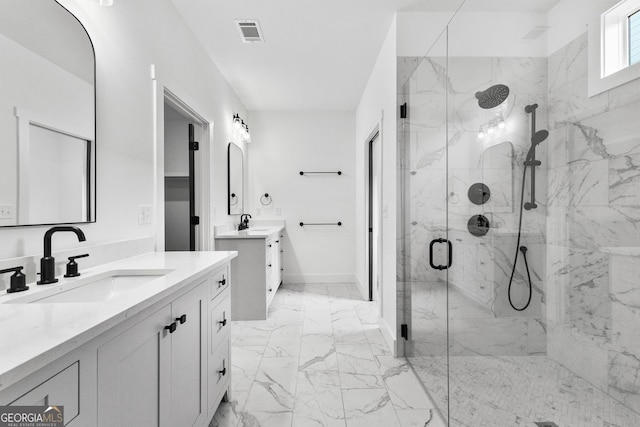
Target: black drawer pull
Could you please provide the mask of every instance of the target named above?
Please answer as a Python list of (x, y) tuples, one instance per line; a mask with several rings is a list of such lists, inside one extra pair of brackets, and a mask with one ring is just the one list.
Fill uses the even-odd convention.
[(269, 244), (268, 247), (272, 247), (272, 244)]
[(217, 322), (223, 326), (226, 326), (227, 322), (227, 319), (225, 318), (226, 319), (222, 319), (224, 320)]
[(279, 243), (279, 240), (276, 240), (275, 243)]
[(169, 330), (170, 333), (174, 333), (176, 330), (177, 326), (176, 322), (173, 322), (169, 325), (164, 327), (165, 330)]
[(227, 375), (226, 374), (226, 371), (225, 360), (223, 360), (223, 369), (219, 371), (218, 372), (223, 376)]
[(178, 316), (175, 320), (180, 322), (180, 324), (184, 324), (185, 323), (187, 319), (186, 314), (184, 314), (179, 317)]
[(218, 280), (219, 286), (219, 288), (226, 285), (226, 278), (223, 277), (223, 279), (219, 281)]
[(272, 292), (272, 288), (269, 288), (269, 292)]

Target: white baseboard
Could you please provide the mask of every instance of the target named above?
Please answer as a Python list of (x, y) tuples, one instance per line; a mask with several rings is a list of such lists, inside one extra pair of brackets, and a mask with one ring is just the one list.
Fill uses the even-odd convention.
[(364, 287), (362, 283), (358, 277), (356, 275), (355, 280), (355, 282), (360, 293), (363, 299), (364, 300), (368, 300), (369, 297), (368, 292), (366, 292)]
[(404, 355), (404, 351), (403, 344), (401, 340), (396, 340), (396, 336), (395, 331), (393, 331), (381, 316), (379, 319), (379, 326), (383, 336), (389, 348), (392, 352), (394, 357), (400, 357)]
[(285, 283), (301, 283), (305, 284), (310, 283), (355, 283), (355, 275), (341, 275), (337, 274), (333, 275), (332, 274), (322, 275), (287, 275), (285, 274), (283, 279)]

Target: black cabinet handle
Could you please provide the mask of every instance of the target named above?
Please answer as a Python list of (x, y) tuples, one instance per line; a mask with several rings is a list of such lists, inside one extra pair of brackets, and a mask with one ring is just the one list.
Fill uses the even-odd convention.
[(269, 288), (269, 292), (272, 292), (272, 288)]
[(219, 284), (219, 288), (226, 285), (226, 278), (222, 277), (224, 278), (220, 281), (218, 281)]
[(272, 267), (272, 264), (268, 264), (268, 267)]
[(220, 324), (224, 327), (224, 325), (225, 327), (227, 323), (227, 319), (225, 317), (223, 320), (218, 322)]
[(179, 317), (178, 316), (175, 320), (180, 322), (180, 324), (184, 324), (186, 322), (187, 318), (186, 314), (184, 314)]
[(176, 322), (173, 322), (169, 325), (164, 327), (165, 330), (169, 330), (170, 333), (174, 333), (176, 330), (177, 326)]
[[(443, 238), (439, 238), (431, 241), (429, 247), (429, 262), (430, 266), (434, 269), (440, 270), (444, 270), (450, 268), (452, 264), (452, 259), (453, 255), (452, 244), (449, 240)], [(440, 243), (447, 243), (448, 247), (448, 262), (446, 266), (442, 265), (435, 265), (433, 261), (433, 249), (434, 245)]]
[(270, 245), (269, 243), (268, 247), (272, 247), (271, 243)]
[(275, 243), (279, 243), (279, 240), (276, 240)]
[(223, 376), (227, 375), (226, 374), (226, 371), (225, 360), (223, 360), (223, 369), (219, 371), (218, 372)]

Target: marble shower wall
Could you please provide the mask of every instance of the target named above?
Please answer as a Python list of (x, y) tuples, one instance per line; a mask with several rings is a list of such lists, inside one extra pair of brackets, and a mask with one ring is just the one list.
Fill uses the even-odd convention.
[[(416, 355), (441, 355), (446, 349), (446, 319), (450, 319), (451, 350), (456, 354), (516, 355), (545, 353), (546, 349), (544, 290), (545, 264), (546, 176), (544, 168), (538, 168), (536, 181), (538, 209), (524, 212), (522, 245), (529, 247), (528, 260), (534, 289), (531, 307), (518, 313), (508, 305), (507, 290), (516, 244), (524, 159), (530, 147), (530, 117), (523, 111), (526, 104), (537, 103), (538, 129), (546, 128), (547, 58), (497, 58), (429, 57), (425, 58), (401, 57), (398, 61), (398, 102), (408, 102), (408, 119), (399, 121), (398, 135), (400, 192), (402, 196), (400, 217), (404, 223), (398, 244), (398, 278), (411, 291), (399, 297), (411, 321), (410, 332)], [(446, 237), (447, 227), (454, 246), (453, 266), (448, 272), (435, 270), (429, 267), (429, 244), (433, 238)], [(492, 110), (482, 110), (474, 94), (498, 83), (509, 85), (510, 95), (504, 104)], [(518, 261), (512, 293), (516, 305), (522, 306), (527, 298), (526, 270), (521, 256)], [(484, 205), (474, 205), (467, 196), (468, 188), (477, 181), (486, 184), (491, 190), (491, 199)], [(492, 225), (489, 234), (479, 237), (471, 235), (466, 227), (470, 217), (478, 214), (486, 216)], [(504, 117), (507, 127), (483, 140), (478, 138), (478, 129), (499, 115)], [(436, 245), (435, 262), (442, 265), (446, 259), (446, 245)], [(447, 278), (450, 284), (449, 312), (445, 295)], [(525, 200), (529, 200), (529, 176), (526, 177)], [(539, 146), (539, 158), (545, 158), (546, 145)]]
[(587, 37), (586, 33), (548, 57), (549, 124), (551, 133), (547, 156), (548, 197), (546, 286), (548, 330), (548, 355), (638, 412), (640, 411), (640, 339), (637, 330), (640, 319), (640, 168), (640, 79), (590, 98), (587, 94)]

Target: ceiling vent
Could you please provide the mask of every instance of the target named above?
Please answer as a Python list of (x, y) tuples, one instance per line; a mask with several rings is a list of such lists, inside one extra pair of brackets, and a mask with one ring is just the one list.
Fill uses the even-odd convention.
[(546, 32), (549, 27), (547, 26), (536, 26), (530, 31), (521, 38), (524, 40), (534, 40), (538, 38), (543, 34)]
[(245, 43), (259, 43), (264, 42), (264, 40), (260, 26), (258, 20), (238, 20), (235, 21), (241, 35), (242, 41)]

